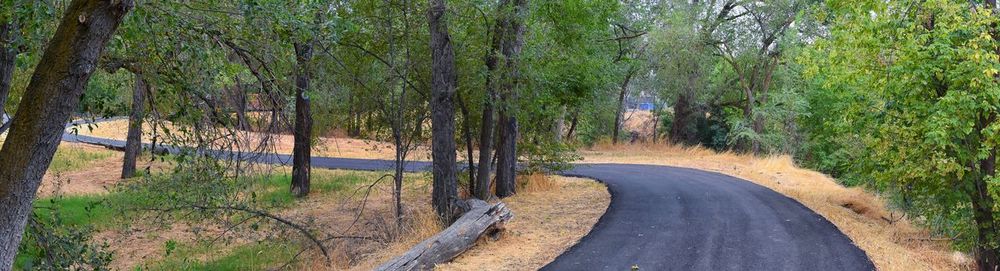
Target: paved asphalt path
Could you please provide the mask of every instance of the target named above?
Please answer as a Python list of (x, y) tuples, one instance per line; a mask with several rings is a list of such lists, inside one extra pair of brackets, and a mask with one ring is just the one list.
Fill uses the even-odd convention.
[[(642, 270), (875, 270), (874, 266), (864, 252), (827, 220), (796, 201), (762, 186), (726, 175), (691, 169), (662, 166), (618, 164), (581, 164), (560, 174), (598, 180), (606, 184), (612, 196), (610, 206), (591, 231), (578, 243), (542, 269), (547, 270), (628, 270), (635, 266)], [(393, 161), (320, 157), (313, 157), (312, 166), (322, 168), (364, 170), (391, 170)], [(291, 157), (287, 155), (268, 155), (262, 156), (217, 152), (212, 154), (229, 159), (252, 159), (258, 162), (290, 164)], [(120, 148), (124, 145), (124, 141), (65, 134), (63, 140)], [(409, 162), (407, 172), (429, 170), (429, 162)], [(176, 147), (160, 147), (166, 151), (178, 152)]]

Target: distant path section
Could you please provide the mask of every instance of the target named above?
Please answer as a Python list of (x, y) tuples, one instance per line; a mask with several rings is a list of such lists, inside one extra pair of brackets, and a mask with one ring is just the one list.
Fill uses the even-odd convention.
[[(596, 179), (606, 184), (612, 196), (608, 209), (589, 234), (542, 270), (629, 270), (636, 266), (640, 270), (875, 270), (874, 266), (865, 253), (826, 219), (794, 200), (757, 184), (726, 175), (692, 169), (650, 165), (610, 164), (578, 164), (575, 168), (559, 173), (563, 175)], [(393, 161), (323, 157), (312, 157), (312, 166), (320, 168), (376, 171), (393, 169)], [(291, 156), (278, 154), (252, 155), (229, 152), (212, 152), (217, 157), (231, 159), (253, 158), (257, 163), (290, 164)], [(66, 134), (63, 141), (91, 144), (120, 149), (124, 146), (124, 141)], [(412, 172), (428, 170), (430, 162), (408, 162), (406, 169)], [(162, 147), (164, 151), (179, 152), (177, 147)]]

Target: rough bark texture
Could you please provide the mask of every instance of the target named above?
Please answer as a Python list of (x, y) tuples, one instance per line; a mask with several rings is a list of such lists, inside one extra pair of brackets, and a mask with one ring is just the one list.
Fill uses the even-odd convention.
[(312, 118), (310, 107), (310, 100), (307, 93), (309, 86), (311, 77), (309, 66), (313, 53), (311, 44), (295, 44), (297, 66), (296, 75), (296, 89), (295, 108), (296, 114), (294, 128), (293, 165), (291, 187), (291, 193), (297, 197), (303, 197), (308, 195), (310, 189)]
[(432, 172), (433, 176), (432, 203), (439, 217), (450, 223), (464, 210), (462, 202), (458, 199), (457, 190), (457, 183), (456, 144), (454, 138), (455, 129), (454, 116), (454, 98), (457, 85), (457, 73), (455, 67), (454, 51), (447, 28), (447, 9), (445, 0), (429, 0), (428, 19), (428, 24), (430, 35), (430, 48), (432, 56), (432, 78), (430, 103), (432, 127)]
[(4, 23), (0, 23), (0, 133), (4, 132), (9, 128), (10, 123), (4, 121), (2, 116), (6, 114), (5, 107), (9, 93), (15, 65), (17, 50), (14, 46), (14, 41), (17, 31), (17, 25), (11, 21)]
[(135, 73), (135, 78), (131, 112), (129, 120), (129, 126), (124, 151), (124, 155), (121, 178), (125, 179), (134, 177), (136, 172), (136, 167), (137, 161), (142, 149), (141, 134), (142, 136), (142, 126), (144, 114), (144, 97), (147, 87), (146, 83), (141, 73)]
[(502, 44), (501, 51), (504, 57), (503, 78), (498, 80), (500, 89), (500, 102), (501, 106), (498, 120), (499, 140), (497, 152), (496, 195), (501, 198), (509, 197), (516, 193), (516, 186), (517, 142), (519, 133), (515, 107), (521, 80), (518, 60), (524, 43), (524, 35), (525, 29), (524, 20), (527, 16), (528, 10), (528, 0), (502, 0), (499, 9), (500, 15), (498, 23), (505, 25), (505, 30), (501, 39)]
[(670, 139), (671, 143), (693, 145), (698, 144), (696, 121), (696, 111), (692, 103), (693, 94), (686, 92), (678, 93), (677, 99), (673, 106), (674, 110), (674, 117), (670, 129)]
[(451, 226), (432, 237), (418, 244), (402, 255), (391, 260), (376, 269), (381, 271), (388, 270), (433, 270), (435, 265), (449, 261), (473, 246), (483, 236), (498, 237), (504, 229), (504, 224), (514, 216), (503, 202), (492, 205), (480, 200), (468, 200), (468, 204), (473, 207)]
[(500, 138), (497, 150), (497, 168), (495, 193), (500, 198), (505, 198), (516, 194), (516, 179), (517, 149), (518, 125), (516, 117), (511, 115), (508, 110), (501, 110), (500, 115), (500, 124), (499, 132)]
[[(492, 150), (494, 127), (494, 113), (497, 101), (497, 88), (502, 87), (505, 94), (509, 96), (509, 92), (515, 91), (513, 81), (517, 79), (517, 58), (523, 46), (523, 18), (525, 10), (526, 0), (501, 0), (497, 8), (497, 16), (493, 31), (491, 47), (486, 57), (487, 74), (486, 83), (486, 96), (483, 106), (480, 140), (480, 166), (474, 196), (485, 200), (490, 197), (491, 173), (492, 167), (490, 157)], [(500, 66), (502, 59), (504, 66)]]
[(107, 42), (133, 4), (130, 0), (109, 1), (87, 0), (75, 0), (68, 7), (66, 13), (44, 53), (26, 89), (18, 115), (14, 120), (7, 138), (0, 152), (0, 207), (0, 253), (0, 270), (10, 270), (23, 234), (25, 224), (42, 177), (49, 166), (62, 135), (65, 123), (76, 108), (87, 82), (97, 66), (97, 62)]

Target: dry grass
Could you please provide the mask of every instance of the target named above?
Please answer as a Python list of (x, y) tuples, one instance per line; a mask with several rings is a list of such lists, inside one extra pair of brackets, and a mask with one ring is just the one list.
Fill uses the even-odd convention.
[[(610, 196), (603, 185), (590, 180), (557, 176), (531, 175), (520, 180), (522, 187), (521, 193), (503, 200), (514, 213), (514, 217), (506, 226), (507, 232), (497, 241), (482, 240), (474, 247), (450, 263), (438, 267), (442, 270), (526, 270), (537, 269), (552, 261), (556, 257), (586, 235), (604, 212), (610, 202)], [(357, 264), (346, 266), (348, 270), (370, 270), (382, 263), (403, 253), (421, 241), (432, 236), (442, 229), (432, 211), (426, 204), (429, 200), (427, 191), (424, 195), (423, 205), (415, 211), (416, 215), (410, 226), (400, 239), (376, 252), (362, 257)], [(322, 265), (312, 264), (310, 270), (322, 270)]]
[[(38, 191), (38, 197), (47, 197), (55, 194), (68, 195), (97, 194), (107, 193), (109, 189), (120, 181), (123, 153), (91, 145), (62, 142), (59, 147), (53, 164), (45, 174)], [(168, 167), (165, 162), (149, 162), (148, 158), (142, 158), (137, 164), (138, 169), (142, 170), (151, 165), (151, 170), (158, 173)], [(79, 159), (94, 157), (94, 160)]]
[(527, 177), (527, 183), (518, 195), (504, 200), (511, 209), (515, 216), (507, 225), (508, 231), (502, 238), (496, 241), (485, 240), (450, 263), (438, 267), (439, 270), (537, 270), (550, 262), (589, 233), (593, 226), (604, 213), (610, 202), (610, 196), (603, 185), (590, 180), (576, 178), (533, 175)]
[[(342, 137), (322, 137), (317, 139), (314, 145), (313, 155), (317, 156), (389, 160), (394, 159), (395, 153), (393, 145), (389, 143), (371, 140), (357, 139)], [(82, 126), (75, 131), (82, 135), (121, 140), (125, 140), (128, 124), (128, 120), (114, 120), (100, 123), (92, 127)], [(274, 148), (276, 153), (291, 154), (294, 144), (293, 137), (289, 135), (272, 135)], [(424, 161), (430, 161), (429, 150), (422, 147), (410, 152), (409, 160)], [(245, 132), (240, 136), (247, 138), (250, 146), (255, 146), (264, 138), (261, 133), (251, 132)], [(152, 128), (148, 122), (143, 124), (143, 141), (149, 143), (152, 133)], [(178, 129), (176, 128), (168, 125), (168, 129)], [(163, 142), (168, 144), (171, 142)]]
[(899, 219), (900, 214), (888, 210), (884, 200), (877, 196), (857, 188), (847, 188), (838, 184), (833, 178), (817, 172), (800, 168), (787, 156), (757, 157), (727, 152), (719, 153), (704, 148), (643, 144), (612, 146), (608, 144), (599, 144), (593, 148), (581, 152), (584, 163), (620, 163), (666, 165), (700, 169), (735, 176), (769, 188), (796, 200), (828, 219), (865, 251), (879, 270), (944, 270), (971, 269), (972, 262), (967, 255), (950, 250), (947, 241), (933, 241), (926, 230), (915, 226), (905, 219)]

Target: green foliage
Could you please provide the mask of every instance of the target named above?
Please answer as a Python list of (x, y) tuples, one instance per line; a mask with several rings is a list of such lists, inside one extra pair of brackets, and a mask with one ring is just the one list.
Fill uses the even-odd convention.
[(978, 199), (969, 196), (978, 182), (985, 181), (991, 198), (996, 196), (996, 175), (984, 172), (979, 163), (996, 151), (1000, 140), (1000, 123), (995, 119), (1000, 103), (1000, 88), (997, 83), (997, 43), (991, 34), (997, 21), (991, 12), (982, 9), (970, 10), (966, 1), (882, 2), (872, 1), (862, 5), (841, 5), (834, 1), (830, 6), (835, 16), (830, 37), (818, 41), (799, 58), (810, 87), (807, 98), (813, 106), (813, 115), (805, 118), (809, 131), (809, 163), (852, 183), (863, 183), (893, 195), (897, 205), (912, 213), (937, 232), (958, 237), (958, 246), (967, 248), (975, 244), (995, 248), (995, 233), (987, 233), (990, 239), (977, 241), (970, 202)]

